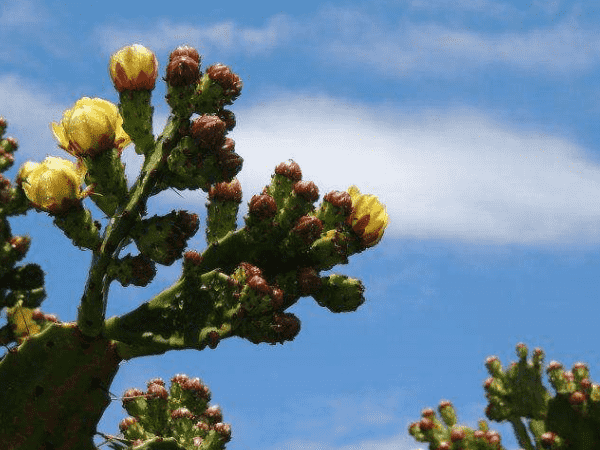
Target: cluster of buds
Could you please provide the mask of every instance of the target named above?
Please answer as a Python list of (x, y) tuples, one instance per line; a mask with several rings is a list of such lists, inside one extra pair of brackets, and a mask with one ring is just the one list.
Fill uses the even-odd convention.
[(225, 449), (225, 443), (231, 439), (231, 426), (222, 422), (222, 413), (218, 405), (208, 406), (211, 397), (210, 390), (199, 378), (190, 378), (182, 373), (172, 377), (170, 389), (166, 389), (164, 381), (159, 378), (148, 381), (146, 393), (134, 388), (126, 391), (123, 396), (123, 406), (130, 416), (120, 422), (119, 427), (124, 436), (131, 444), (132, 448), (153, 448), (145, 445), (154, 442), (176, 442), (180, 447), (164, 447), (175, 448), (211, 450)]
[[(46, 295), (44, 287), (44, 273), (39, 265), (31, 263), (20, 266), (16, 264), (26, 256), (30, 247), (31, 239), (27, 236), (13, 236), (7, 217), (25, 213), (30, 207), (29, 203), (22, 190), (16, 186), (12, 185), (10, 180), (0, 173), (0, 308), (9, 307), (7, 314), (9, 325), (5, 329), (7, 333), (0, 331), (2, 341), (6, 343), (16, 339), (20, 343), (28, 335), (37, 331), (40, 324), (32, 323), (31, 315), (34, 308), (38, 307)], [(13, 137), (2, 138), (8, 125), (4, 118), (0, 116), (0, 172), (5, 172), (13, 163), (13, 153), (18, 147), (17, 142)]]
[[(532, 362), (527, 361), (528, 349), (522, 342), (515, 347), (519, 362), (513, 362), (505, 372), (498, 358), (494, 356), (486, 358), (486, 367), (491, 377), (485, 380), (484, 387), (489, 403), (484, 413), (491, 420), (498, 422), (509, 421), (512, 425), (521, 448), (537, 448), (531, 443), (522, 418), (528, 421), (529, 429), (542, 448), (571, 450), (594, 447), (600, 440), (600, 386), (590, 380), (587, 364), (579, 362), (574, 364), (571, 371), (565, 371), (560, 363), (552, 361), (546, 369), (550, 382), (557, 394), (553, 398), (542, 384), (542, 364), (545, 353), (539, 348), (534, 349)], [(439, 410), (446, 425), (452, 429), (443, 426), (435, 417), (431, 409), (424, 410), (421, 421), (410, 426), (409, 431), (419, 442), (430, 442), (430, 448), (453, 448), (452, 443), (459, 441), (462, 448), (468, 448), (485, 438), (487, 444), (478, 448), (499, 448), (500, 436), (496, 433), (492, 434), (480, 425), (480, 431), (474, 431), (467, 427), (460, 427), (460, 431), (456, 431), (456, 415), (449, 402), (441, 402)]]
[(112, 262), (108, 268), (107, 273), (110, 278), (118, 280), (122, 286), (126, 287), (131, 284), (135, 286), (143, 287), (148, 285), (154, 278), (156, 274), (156, 266), (155, 262), (142, 253), (135, 256), (129, 254), (124, 257)]

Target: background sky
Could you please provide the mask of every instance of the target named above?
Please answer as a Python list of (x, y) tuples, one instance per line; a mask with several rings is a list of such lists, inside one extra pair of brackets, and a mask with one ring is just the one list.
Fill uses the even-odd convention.
[[(225, 340), (215, 350), (174, 352), (124, 363), (110, 390), (119, 397), (129, 387), (144, 389), (149, 378), (184, 373), (205, 380), (233, 433), (229, 450), (407, 450), (427, 447), (407, 434), (409, 423), (419, 420), (421, 410), (449, 399), (457, 409), (460, 423), (475, 427), (487, 404), (482, 384), (487, 377), (484, 358), (496, 354), (505, 366), (516, 360), (515, 345), (520, 342), (546, 351), (545, 365), (556, 359), (569, 369), (577, 360), (589, 363), (592, 379), (598, 380), (598, 326), (600, 182), (599, 119), (600, 16), (596, 2), (457, 0), (250, 2), (128, 2), (109, 0), (99, 2), (4, 0), (0, 1), (0, 111), (20, 145), (15, 166), (5, 174), (12, 178), (25, 160), (41, 161), (48, 155), (70, 157), (54, 141), (49, 124), (84, 95), (119, 102), (106, 68), (111, 54), (123, 46), (139, 42), (157, 53), (162, 78), (169, 52), (182, 43), (196, 47), (203, 57), (203, 68), (218, 61), (229, 65), (244, 81), (242, 94), (232, 107), (238, 122), (230, 135), (245, 163), (239, 177), (244, 195), (237, 226), (242, 226), (248, 200), (268, 183), (277, 163), (294, 158), (306, 179), (317, 183), (321, 195), (356, 184), (362, 192), (376, 194), (386, 206), (391, 220), (383, 239), (375, 248), (350, 258), (350, 263), (331, 271), (363, 279), (367, 302), (354, 313), (332, 314), (307, 296), (289, 309), (303, 321), (300, 335), (284, 346), (255, 345), (237, 338)], [(74, 321), (92, 255), (73, 246), (46, 214), (33, 212), (11, 219), (14, 234), (29, 234), (33, 241), (26, 260), (39, 263), (47, 273), (44, 312), (56, 313), (62, 321)], [(181, 264), (160, 268), (155, 281), (145, 289), (112, 284), (107, 316), (125, 313), (173, 283), (180, 276)], [(149, 200), (149, 215), (184, 209), (200, 214), (203, 226), (188, 248), (204, 249), (205, 193), (169, 191)], [(155, 134), (159, 135), (169, 113), (162, 80), (154, 90)], [(118, 422), (127, 414), (115, 400), (100, 421), (99, 431), (118, 434)], [(507, 449), (519, 448), (508, 424), (491, 423)], [(123, 154), (131, 184), (141, 163), (131, 145)], [(96, 220), (102, 215), (90, 204)]]

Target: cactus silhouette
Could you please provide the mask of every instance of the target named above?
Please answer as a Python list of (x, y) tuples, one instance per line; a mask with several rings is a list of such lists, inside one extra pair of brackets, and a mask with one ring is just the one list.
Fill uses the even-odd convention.
[[(361, 281), (339, 274), (320, 276), (320, 272), (348, 262), (348, 257), (378, 244), (390, 219), (375, 195), (362, 194), (356, 186), (327, 193), (318, 207), (319, 191), (314, 182), (303, 180), (300, 166), (290, 159), (279, 164), (262, 192), (252, 196), (243, 228), (234, 229), (242, 194), (237, 176), (244, 162), (227, 133), (236, 126), (235, 114), (226, 108), (241, 94), (242, 80), (224, 64), (213, 64), (201, 72), (201, 56), (192, 47), (182, 46), (171, 52), (164, 77), (171, 114), (160, 136), (153, 137), (151, 96), (158, 74), (158, 62), (152, 51), (138, 44), (119, 49), (110, 59), (109, 72), (120, 101), (118, 106), (100, 98), (81, 98), (51, 127), (60, 148), (77, 159), (75, 163), (53, 155), (40, 163), (24, 162), (14, 182), (0, 175), (0, 306), (6, 309), (8, 323), (0, 329), (0, 342), (9, 349), (0, 362), (0, 447), (10, 449), (93, 449), (97, 424), (110, 401), (109, 388), (122, 360), (163, 353), (170, 350), (216, 348), (221, 340), (236, 336), (254, 343), (282, 344), (300, 333), (300, 319), (286, 311), (302, 296), (313, 296), (318, 304), (334, 312), (355, 311), (365, 300)], [(106, 436), (113, 448), (168, 449), (222, 449), (231, 436), (231, 427), (223, 422), (219, 408), (209, 407), (210, 393), (200, 380), (176, 374), (168, 391), (162, 380), (151, 380), (145, 392), (129, 389), (122, 399), (129, 416), (119, 424), (124, 436)], [(87, 281), (82, 290), (76, 322), (63, 322), (41, 309), (45, 297), (43, 269), (35, 264), (22, 264), (30, 243), (28, 236), (13, 236), (7, 218), (33, 210), (49, 215), (75, 246), (93, 253)], [(109, 287), (114, 280), (124, 286), (147, 286), (156, 275), (156, 265), (167, 265), (184, 258), (180, 279), (139, 307), (120, 316), (106, 318)], [(199, 251), (185, 248), (201, 226), (196, 212), (176, 210), (164, 215), (147, 216), (146, 203), (149, 198), (169, 188), (199, 190), (207, 193), (206, 249)], [(120, 153), (131, 142), (144, 160), (138, 177), (129, 189)], [(0, 119), (0, 173), (13, 166), (17, 140), (4, 136), (7, 123)], [(83, 202), (93, 202), (110, 220), (104, 230)], [(121, 256), (121, 249), (133, 242), (140, 253)]]

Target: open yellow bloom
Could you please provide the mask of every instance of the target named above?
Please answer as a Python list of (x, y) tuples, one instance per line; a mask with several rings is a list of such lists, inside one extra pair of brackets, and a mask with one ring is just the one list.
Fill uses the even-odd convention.
[(358, 188), (353, 185), (346, 190), (352, 198), (353, 211), (346, 221), (360, 237), (362, 242), (365, 247), (370, 247), (375, 245), (380, 241), (389, 222), (389, 217), (383, 204), (379, 202), (378, 197), (371, 195), (361, 194)]
[(75, 202), (79, 201), (87, 195), (81, 188), (86, 171), (84, 163), (75, 164), (65, 159), (54, 157), (48, 157), (41, 163), (27, 162), (20, 169), (17, 177), (28, 199), (38, 208), (54, 213), (64, 212)]
[(150, 90), (154, 89), (158, 71), (158, 62), (156, 57), (152, 51), (141, 45), (135, 44), (121, 49), (111, 56), (109, 67), (110, 76), (117, 91), (121, 92), (125, 90)]
[(74, 156), (92, 156), (112, 148), (122, 149), (132, 141), (122, 128), (123, 120), (118, 111), (117, 106), (110, 102), (99, 98), (93, 98), (83, 97), (75, 103), (74, 107), (64, 113), (60, 124), (52, 123), (53, 134), (59, 143), (59, 146)]

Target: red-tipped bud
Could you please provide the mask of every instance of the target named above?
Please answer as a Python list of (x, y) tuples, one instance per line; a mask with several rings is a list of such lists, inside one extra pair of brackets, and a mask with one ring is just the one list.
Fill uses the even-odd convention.
[(200, 265), (203, 259), (196, 251), (190, 251), (192, 250), (185, 252), (183, 256), (184, 258), (184, 264), (192, 264), (198, 266)]
[(332, 191), (324, 196), (324, 200), (339, 208), (343, 208), (343, 214), (346, 216), (350, 215), (352, 211), (352, 200), (350, 194), (346, 191)]
[(171, 383), (176, 383), (183, 386), (184, 384), (188, 382), (189, 378), (188, 375), (184, 374), (177, 374), (171, 378)]
[(202, 383), (201, 379), (197, 378), (189, 379), (182, 387), (183, 389), (193, 391), (196, 396), (203, 399), (208, 400), (210, 399), (210, 391), (208, 387)]
[(159, 377), (151, 379), (147, 384), (147, 387), (149, 387), (153, 384), (156, 384), (164, 387), (165, 385), (165, 383), (163, 379)]
[(242, 199), (242, 195), (241, 184), (237, 178), (230, 183), (226, 182), (221, 182), (214, 185), (210, 188), (208, 195), (210, 200), (233, 201), (240, 203)]
[(125, 417), (119, 424), (119, 428), (121, 432), (123, 432), (127, 430), (130, 426), (138, 422), (137, 418), (131, 417)]
[(307, 201), (312, 202), (316, 201), (319, 197), (319, 192), (318, 188), (314, 182), (310, 181), (299, 181), (294, 184), (294, 191), (297, 195), (301, 197)]
[(267, 219), (272, 217), (276, 214), (277, 210), (277, 206), (275, 200), (269, 195), (264, 194), (262, 195), (254, 195), (251, 200), (249, 206), (249, 213), (252, 215), (257, 217), (262, 220)]
[(171, 413), (171, 417), (172, 419), (176, 419), (187, 418), (192, 419), (195, 417), (194, 416), (190, 410), (184, 407), (183, 407), (175, 409)]
[(43, 319), (50, 322), (57, 323), (58, 321), (58, 319), (56, 315), (54, 314), (44, 314)]
[(291, 340), (299, 333), (300, 329), (300, 320), (294, 315), (290, 313), (283, 313), (275, 312), (273, 316), (273, 324), (271, 325), (272, 329), (276, 332), (280, 339), (279, 342), (287, 341)]
[(18, 146), (18, 140), (13, 137), (8, 137), (0, 141), (0, 149), (1, 149), (5, 152), (10, 154), (17, 150)]
[(45, 314), (38, 308), (37, 308), (32, 311), (32, 319), (35, 320), (44, 320), (45, 316)]
[(220, 336), (217, 332), (213, 330), (208, 333), (208, 347), (212, 349), (215, 349), (218, 345), (220, 341)]
[(31, 239), (27, 236), (14, 236), (9, 241), (11, 248), (16, 251), (18, 255), (23, 256), (27, 253), (31, 243)]
[(423, 417), (420, 421), (419, 424), (419, 428), (423, 431), (427, 431), (433, 429), (435, 425), (433, 421), (427, 417)]
[(244, 272), (246, 279), (249, 279), (253, 277), (253, 276), (257, 276), (261, 277), (262, 276), (262, 272), (260, 268), (247, 262), (242, 262), (238, 265), (244, 270)]
[(193, 121), (190, 132), (192, 137), (195, 139), (200, 148), (215, 149), (223, 143), (225, 137), (226, 127), (225, 122), (218, 117), (213, 115), (204, 114)]
[(223, 90), (223, 94), (226, 96), (230, 96), (232, 100), (240, 95), (243, 84), (239, 76), (231, 72), (230, 68), (222, 64), (216, 64), (206, 68), (206, 73), (210, 79), (219, 84)]
[(200, 76), (199, 69), (199, 63), (190, 57), (184, 55), (180, 55), (170, 60), (166, 72), (166, 80), (170, 85), (179, 87), (183, 86), (187, 86), (197, 82)]
[(128, 402), (132, 401), (136, 398), (144, 395), (144, 393), (140, 390), (136, 388), (132, 388), (130, 389), (129, 389), (124, 392), (122, 400), (123, 404), (127, 404)]
[(465, 439), (466, 435), (465, 431), (461, 428), (455, 428), (451, 430), (450, 440), (453, 442), (459, 441)]
[(431, 408), (424, 408), (421, 413), (422, 417), (431, 417), (435, 415), (435, 411)]
[(292, 231), (296, 234), (302, 239), (304, 243), (308, 245), (318, 239), (323, 229), (323, 225), (321, 220), (314, 216), (302, 216), (298, 221)]
[(259, 276), (252, 276), (247, 283), (253, 290), (260, 294), (267, 295), (271, 293), (271, 289), (266, 280)]
[(194, 426), (194, 428), (204, 431), (210, 431), (210, 425), (207, 423), (203, 421), (198, 421)]
[(310, 295), (320, 289), (322, 282), (317, 271), (311, 267), (299, 268), (297, 274), (297, 279), (299, 288), (302, 295)]
[(180, 46), (171, 52), (169, 58), (169, 62), (176, 58), (184, 56), (190, 58), (199, 64), (201, 59), (199, 53), (195, 48), (188, 46)]
[(556, 441), (558, 437), (556, 433), (552, 432), (547, 432), (543, 434), (542, 433), (541, 439), (542, 445), (546, 448), (551, 448)]
[(219, 422), (214, 425), (214, 430), (220, 435), (221, 439), (225, 442), (229, 442), (231, 438), (231, 426), (228, 424)]
[(208, 407), (203, 414), (203, 416), (207, 418), (209, 421), (214, 423), (223, 421), (222, 420), (222, 412), (219, 406), (220, 405), (215, 405)]
[(574, 391), (576, 392), (571, 393), (568, 400), (571, 405), (579, 405), (584, 403), (586, 399), (586, 397), (584, 393), (579, 391)]
[(164, 386), (162, 386), (159, 384), (150, 384), (147, 390), (148, 399), (149, 398), (154, 398), (158, 399), (167, 400), (168, 398), (168, 393)]
[(436, 450), (450, 450), (452, 446), (451, 446), (450, 442), (446, 441), (442, 441), (439, 445)]
[(563, 365), (560, 362), (556, 361), (551, 361), (548, 366), (546, 370), (549, 373), (557, 370), (561, 370), (563, 369)]
[(203, 442), (203, 438), (198, 436), (195, 436), (192, 441), (193, 441), (193, 445), (196, 447), (200, 447), (201, 446)]
[(293, 181), (300, 181), (302, 177), (302, 173), (300, 167), (297, 163), (292, 160), (288, 160), (277, 165), (275, 169), (275, 173), (286, 177)]

